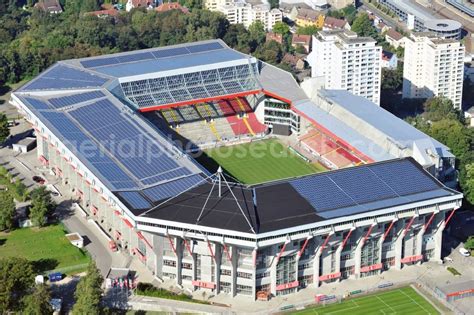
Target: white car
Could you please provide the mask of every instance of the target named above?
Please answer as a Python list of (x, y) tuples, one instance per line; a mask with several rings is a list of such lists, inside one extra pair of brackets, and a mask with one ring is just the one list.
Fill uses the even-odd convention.
[(465, 257), (469, 257), (471, 254), (469, 253), (471, 252), (466, 249), (462, 247), (459, 250), (460, 254)]

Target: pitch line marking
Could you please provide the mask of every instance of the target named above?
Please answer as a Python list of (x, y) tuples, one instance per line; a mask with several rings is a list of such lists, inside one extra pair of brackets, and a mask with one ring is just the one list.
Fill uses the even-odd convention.
[[(390, 309), (392, 310), (395, 315), (397, 312), (381, 298), (377, 295), (378, 296), (374, 296)], [(385, 312), (384, 313), (385, 315)]]
[(428, 310), (416, 301), (410, 296), (400, 289), (397, 290), (399, 291), (409, 298), (410, 299), (421, 308), (425, 311), (428, 313), (426, 314), (431, 314)]

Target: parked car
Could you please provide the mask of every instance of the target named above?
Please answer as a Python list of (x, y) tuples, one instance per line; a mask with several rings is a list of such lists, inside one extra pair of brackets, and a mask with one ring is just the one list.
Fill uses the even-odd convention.
[(45, 183), (45, 179), (40, 176), (34, 176), (33, 175), (32, 180), (35, 182), (41, 185), (44, 185)]
[(469, 250), (466, 249), (462, 247), (459, 250), (460, 254), (465, 257), (469, 257), (471, 255)]
[(50, 273), (48, 276), (50, 282), (52, 282), (61, 281), (62, 279), (62, 273), (60, 272), (56, 272), (54, 273)]

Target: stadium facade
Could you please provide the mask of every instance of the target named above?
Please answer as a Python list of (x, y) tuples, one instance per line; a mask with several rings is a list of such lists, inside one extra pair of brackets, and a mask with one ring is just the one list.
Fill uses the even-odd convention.
[[(369, 151), (367, 144), (376, 142), (368, 137), (353, 139), (348, 124), (320, 111), (322, 107), (308, 98), (289, 73), (230, 49), (220, 39), (169, 47), (59, 62), (13, 93), (11, 101), (36, 131), (38, 158), (76, 195), (81, 208), (117, 242), (122, 251), (134, 255), (160, 279), (173, 279), (185, 288), (211, 290), (217, 294), (244, 295), (250, 297), (289, 294), (307, 286), (317, 287), (324, 283), (350, 278), (361, 278), (428, 260), (440, 261), (443, 230), (461, 203), (462, 195), (444, 185), (417, 162), (417, 156)], [(313, 175), (248, 186), (228, 181), (221, 173), (211, 174), (171, 140), (165, 130), (157, 128), (145, 115), (192, 104), (217, 102), (237, 98), (238, 107), (244, 102), (255, 112), (239, 117), (251, 132), (251, 121), (244, 120), (253, 114), (272, 128), (285, 126), (302, 135), (311, 129), (315, 137), (324, 132), (324, 143), (331, 141), (341, 147), (336, 150), (350, 162), (347, 167)], [(275, 121), (277, 115), (268, 108), (277, 108), (284, 114), (281, 120)], [(449, 150), (438, 143), (430, 143), (440, 152)], [(353, 116), (363, 117), (355, 110)]]

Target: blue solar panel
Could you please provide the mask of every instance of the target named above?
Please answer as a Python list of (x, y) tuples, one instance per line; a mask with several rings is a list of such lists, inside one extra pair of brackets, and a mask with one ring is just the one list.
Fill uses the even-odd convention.
[(55, 108), (59, 108), (91, 100), (96, 98), (105, 97), (105, 94), (100, 91), (94, 91), (90, 92), (84, 93), (74, 95), (50, 99), (49, 101)]
[(188, 177), (161, 184), (157, 186), (143, 190), (143, 193), (151, 200), (155, 202), (174, 196), (192, 187), (197, 185), (198, 183), (202, 182), (203, 178), (199, 175), (193, 175)]
[(400, 195), (405, 195), (437, 189), (439, 185), (434, 179), (417, 171), (417, 166), (408, 160), (403, 160), (398, 163), (384, 163), (371, 165), (370, 168), (376, 175), (389, 185), (394, 191)]
[(120, 196), (135, 209), (146, 209), (151, 207), (151, 204), (138, 192), (135, 191), (131, 192), (121, 192), (117, 194)]
[(195, 53), (213, 50), (220, 49), (224, 48), (223, 47), (219, 42), (215, 42), (211, 43), (201, 44), (197, 45), (189, 46), (187, 48), (191, 53)]
[(290, 184), (319, 212), (353, 206), (362, 205), (371, 202), (381, 202), (388, 203), (383, 200), (389, 200), (418, 193), (435, 190), (439, 188), (439, 184), (422, 170), (418, 169), (416, 165), (409, 159), (388, 163), (384, 163), (355, 167), (342, 170), (335, 172), (302, 178), (290, 181)]
[(52, 108), (46, 103), (40, 100), (35, 99), (27, 97), (24, 97), (24, 98), (31, 106), (37, 110), (50, 109)]
[(356, 203), (349, 197), (328, 177), (324, 175), (307, 177), (291, 181), (290, 183), (293, 187), (299, 193), (315, 208), (317, 212), (335, 208), (339, 208), (354, 205)]
[[(94, 103), (74, 110), (70, 112), (74, 119), (78, 121), (88, 132), (110, 152), (114, 152), (114, 156), (135, 176), (140, 179), (146, 180), (146, 184), (152, 184), (150, 176), (160, 175), (175, 169), (179, 167), (176, 161), (169, 157), (152, 139), (145, 137), (138, 127), (134, 123), (121, 113), (119, 109), (108, 100), (100, 100)], [(157, 180), (163, 180), (158, 177)]]
[(180, 167), (180, 168), (161, 174), (147, 178), (143, 180), (142, 179), (142, 183), (146, 185), (150, 185), (164, 180), (168, 180), (179, 177), (191, 174), (191, 172), (187, 169), (183, 167)]
[(154, 55), (152, 53), (148, 52), (144, 52), (142, 53), (138, 53), (128, 54), (120, 56), (117, 56), (116, 59), (118, 59), (120, 63), (129, 62), (139, 61), (143, 60), (154, 59)]
[(50, 89), (58, 89), (56, 90), (74, 88), (97, 87), (103, 86), (102, 85), (109, 80), (93, 74), (73, 68), (58, 64), (48, 70), (35, 80), (25, 86), (20, 90), (29, 91), (27, 90)]
[(84, 68), (90, 68), (102, 66), (111, 65), (119, 63), (119, 61), (114, 57), (110, 57), (112, 58), (104, 58), (85, 60), (80, 62)]
[(385, 199), (391, 197), (397, 197), (398, 195), (387, 185), (372, 172), (370, 171), (369, 167), (361, 167), (363, 166), (357, 168), (341, 170), (342, 171), (326, 175), (330, 178), (348, 195), (357, 203), (363, 203), (375, 200)]
[(81, 129), (76, 126), (64, 113), (52, 112), (42, 112), (43, 115), (56, 130), (57, 128), (59, 134), (72, 145), (74, 150), (87, 160), (91, 164), (95, 167), (100, 174), (105, 178), (117, 189), (133, 188), (137, 186), (135, 184), (132, 180), (118, 165), (106, 155), (100, 151), (95, 142), (83, 133)]

